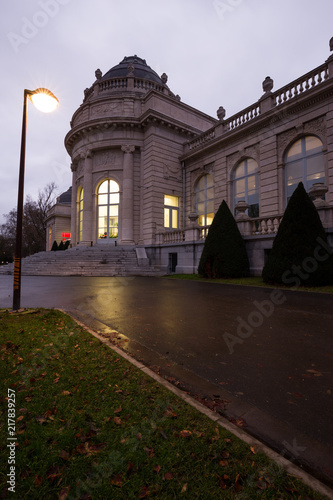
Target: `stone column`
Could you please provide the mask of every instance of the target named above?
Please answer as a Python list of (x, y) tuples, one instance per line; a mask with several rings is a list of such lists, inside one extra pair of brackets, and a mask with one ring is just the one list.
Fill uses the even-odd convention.
[(124, 154), (123, 159), (123, 178), (122, 197), (121, 220), (121, 244), (134, 244), (133, 234), (134, 222), (134, 199), (133, 201), (134, 189), (133, 175), (134, 161), (133, 154), (136, 146), (130, 145), (123, 145), (121, 148)]
[(72, 188), (71, 211), (71, 244), (72, 246), (76, 246), (77, 242), (77, 229), (76, 224), (77, 226), (77, 216), (78, 212), (77, 207), (77, 197), (76, 178), (76, 174), (77, 164), (73, 164), (71, 165), (72, 175)]
[(92, 182), (92, 153), (89, 149), (85, 154), (84, 169), (83, 192), (83, 219), (82, 238), (81, 245), (90, 246), (93, 239), (92, 230), (93, 226), (92, 221), (93, 223)]

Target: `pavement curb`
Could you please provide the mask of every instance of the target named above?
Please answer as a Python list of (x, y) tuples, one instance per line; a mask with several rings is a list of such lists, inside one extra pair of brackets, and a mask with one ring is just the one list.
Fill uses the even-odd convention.
[(262, 452), (281, 467), (289, 474), (296, 476), (304, 483), (317, 492), (325, 496), (329, 499), (333, 500), (333, 490), (272, 449), (240, 428), (230, 422), (225, 418), (209, 409), (150, 369), (141, 362), (137, 360), (128, 354), (74, 316), (70, 311), (58, 309), (68, 315), (79, 325), (119, 355), (150, 377), (180, 398), (216, 423), (224, 428), (246, 443), (256, 448)]

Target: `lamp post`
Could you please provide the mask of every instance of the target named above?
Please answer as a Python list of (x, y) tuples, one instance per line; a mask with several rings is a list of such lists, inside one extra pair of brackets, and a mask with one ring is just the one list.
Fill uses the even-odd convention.
[(39, 88), (33, 91), (25, 89), (24, 92), (23, 115), (22, 124), (21, 147), (20, 157), (19, 180), (18, 191), (17, 214), (16, 242), (15, 246), (14, 269), (13, 303), (13, 310), (17, 310), (20, 309), (21, 282), (21, 266), (22, 244), (23, 211), (24, 193), (24, 180), (25, 160), (26, 138), (27, 108), (27, 99), (29, 98), (36, 108), (44, 112), (51, 112), (58, 106), (59, 102), (52, 92), (44, 88)]

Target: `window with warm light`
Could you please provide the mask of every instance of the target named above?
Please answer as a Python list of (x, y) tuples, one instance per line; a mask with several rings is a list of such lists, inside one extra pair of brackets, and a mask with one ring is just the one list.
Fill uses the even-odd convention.
[(239, 201), (245, 201), (249, 206), (246, 212), (250, 218), (259, 217), (259, 187), (258, 164), (253, 158), (247, 158), (240, 162), (233, 172), (233, 195), (234, 211), (236, 216), (236, 211), (235, 207)]
[(305, 136), (295, 141), (288, 150), (285, 157), (285, 178), (286, 200), (288, 202), (299, 182), (302, 182), (307, 192), (316, 183), (325, 183), (325, 160), (323, 150), (323, 144), (319, 138), (315, 136)]
[(78, 213), (78, 224), (79, 232), (78, 230), (79, 236), (79, 241), (82, 241), (83, 223), (83, 188), (81, 188), (79, 194)]
[(198, 215), (198, 224), (201, 226), (206, 226), (211, 225), (214, 217), (214, 192), (213, 179), (210, 174), (206, 174), (200, 178), (196, 186), (196, 190), (195, 194), (196, 198), (196, 211)]
[(97, 221), (98, 239), (101, 241), (108, 241), (112, 238), (118, 238), (119, 206), (119, 184), (113, 180), (109, 179), (100, 184), (97, 195)]
[(168, 229), (178, 229), (179, 225), (179, 198), (175, 196), (169, 195), (164, 195), (164, 227)]

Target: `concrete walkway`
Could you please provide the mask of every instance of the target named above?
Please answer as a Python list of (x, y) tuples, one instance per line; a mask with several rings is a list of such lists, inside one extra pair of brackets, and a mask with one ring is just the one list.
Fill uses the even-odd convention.
[[(333, 312), (331, 295), (195, 282), (153, 278), (22, 277), (22, 307), (59, 307), (69, 311), (90, 327), (112, 337), (126, 350), (149, 366), (183, 383), (191, 392), (207, 398), (230, 419), (295, 463), (310, 471), (327, 484), (333, 486), (333, 426), (332, 421), (333, 399)], [(0, 276), (0, 307), (12, 307), (12, 276)]]

